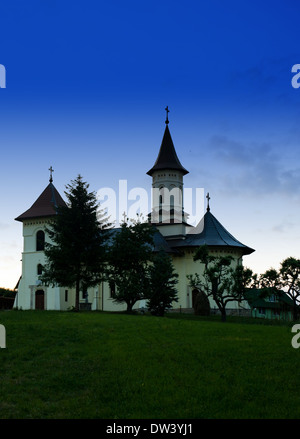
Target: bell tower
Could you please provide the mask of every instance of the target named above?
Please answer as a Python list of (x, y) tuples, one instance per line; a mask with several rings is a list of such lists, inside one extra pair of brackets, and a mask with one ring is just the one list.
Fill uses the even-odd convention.
[(168, 125), (169, 121), (168, 116), (169, 110), (166, 106), (166, 125), (161, 145), (155, 164), (147, 173), (152, 179), (152, 202), (151, 221), (160, 231), (163, 235), (171, 237), (176, 235), (178, 240), (178, 235), (185, 235), (186, 220), (183, 208), (183, 176), (189, 173), (182, 165), (176, 153)]
[(15, 219), (23, 224), (23, 241), (22, 264), (22, 274), (19, 282), (18, 291), (15, 301), (15, 307), (26, 309), (61, 309), (61, 288), (42, 285), (39, 276), (42, 272), (42, 268), (45, 262), (44, 246), (48, 239), (46, 229), (49, 222), (56, 214), (56, 207), (66, 205), (64, 201), (53, 184), (53, 178), (52, 173), (55, 171), (50, 167), (50, 175), (49, 184), (29, 209)]

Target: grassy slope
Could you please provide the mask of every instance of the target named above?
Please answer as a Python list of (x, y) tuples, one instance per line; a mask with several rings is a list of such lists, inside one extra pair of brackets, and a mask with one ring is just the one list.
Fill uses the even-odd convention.
[(300, 379), (298, 368), (300, 351), (291, 347), (292, 332), (289, 326), (272, 326), (236, 323), (183, 318), (157, 318), (150, 316), (137, 316), (124, 314), (12, 311), (0, 313), (0, 323), (5, 325), (7, 333), (7, 349), (1, 349), (0, 400), (0, 418), (177, 418), (300, 418)]

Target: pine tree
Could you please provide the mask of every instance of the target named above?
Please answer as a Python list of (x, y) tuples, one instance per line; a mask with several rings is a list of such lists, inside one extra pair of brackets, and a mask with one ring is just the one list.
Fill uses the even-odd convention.
[(164, 316), (165, 311), (172, 307), (172, 302), (177, 302), (178, 300), (176, 286), (178, 279), (178, 275), (175, 271), (170, 256), (164, 252), (159, 252), (154, 256), (153, 263), (150, 267), (150, 289), (148, 298), (147, 307), (153, 315)]
[(79, 312), (79, 296), (80, 290), (84, 291), (89, 287), (97, 285), (103, 280), (107, 255), (106, 249), (106, 245), (109, 235), (108, 223), (102, 219), (95, 192), (88, 192), (89, 185), (83, 181), (80, 175), (76, 179), (71, 181), (71, 184), (67, 185), (65, 193), (68, 201), (66, 206), (58, 207), (56, 216), (46, 230), (51, 241), (45, 244), (45, 249), (46, 263), (43, 268), (43, 272), (40, 278), (45, 284), (49, 284), (75, 288), (76, 292), (75, 305), (75, 310)]

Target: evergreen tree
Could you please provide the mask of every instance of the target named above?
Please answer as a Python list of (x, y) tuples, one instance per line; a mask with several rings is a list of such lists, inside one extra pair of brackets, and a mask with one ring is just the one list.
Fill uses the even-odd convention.
[(175, 273), (171, 258), (166, 253), (161, 251), (154, 256), (153, 263), (149, 268), (150, 276), (150, 286), (147, 307), (153, 315), (163, 316), (166, 310), (170, 309), (172, 306), (172, 302), (178, 302), (177, 291), (175, 286), (178, 282), (178, 274)]
[(79, 312), (79, 296), (80, 290), (84, 291), (89, 287), (94, 286), (103, 280), (106, 260), (106, 244), (108, 237), (108, 223), (102, 219), (95, 192), (88, 192), (89, 185), (83, 181), (80, 175), (75, 180), (72, 180), (70, 184), (66, 186), (67, 190), (65, 194), (67, 198), (67, 206), (58, 207), (56, 216), (46, 230), (50, 238), (51, 242), (45, 244), (45, 249), (46, 263), (43, 268), (43, 272), (40, 278), (45, 284), (49, 284), (75, 288), (76, 292), (75, 306), (75, 310)]
[(112, 238), (109, 253), (109, 280), (115, 284), (115, 290), (114, 301), (118, 303), (127, 303), (127, 312), (131, 312), (134, 305), (137, 301), (145, 298), (148, 294), (150, 282), (149, 277), (149, 263), (152, 259), (154, 230), (151, 224), (141, 222), (138, 220), (130, 223), (124, 221), (121, 225), (120, 229), (116, 230)]

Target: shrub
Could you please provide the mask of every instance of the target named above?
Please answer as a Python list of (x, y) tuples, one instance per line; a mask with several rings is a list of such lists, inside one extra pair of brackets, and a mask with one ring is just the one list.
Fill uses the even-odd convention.
[(206, 316), (210, 315), (210, 305), (209, 300), (205, 293), (204, 292), (200, 290), (197, 295), (195, 299), (194, 307), (194, 311), (195, 315)]

